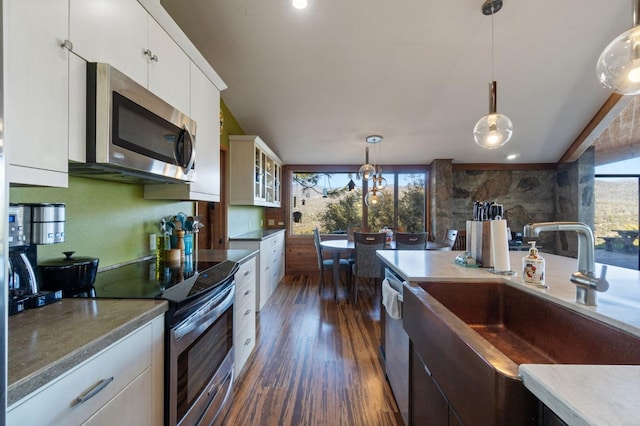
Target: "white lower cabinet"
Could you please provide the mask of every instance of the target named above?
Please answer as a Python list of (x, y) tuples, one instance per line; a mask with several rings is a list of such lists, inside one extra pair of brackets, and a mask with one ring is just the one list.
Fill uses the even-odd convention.
[(8, 408), (7, 417), (7, 425), (132, 425), (158, 425), (163, 423), (163, 392), (164, 382), (163, 373), (164, 317), (161, 315), (98, 353)]
[(241, 264), (239, 269), (235, 276), (236, 286), (236, 297), (234, 307), (234, 359), (236, 375), (240, 375), (245, 365), (255, 346), (256, 332), (256, 266), (256, 257), (254, 256)]
[(258, 282), (256, 300), (256, 311), (260, 311), (277, 287), (284, 276), (285, 265), (284, 250), (284, 230), (271, 235), (261, 240), (229, 240), (229, 249), (259, 250), (259, 254), (257, 260), (257, 280)]

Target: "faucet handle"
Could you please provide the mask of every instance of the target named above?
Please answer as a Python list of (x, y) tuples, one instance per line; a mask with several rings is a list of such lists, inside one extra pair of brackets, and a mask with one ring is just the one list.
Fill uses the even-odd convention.
[(609, 283), (606, 279), (606, 275), (608, 267), (607, 265), (602, 265), (601, 269), (601, 273), (600, 277), (596, 280), (596, 285), (595, 287), (597, 291), (603, 292), (607, 291), (609, 287)]

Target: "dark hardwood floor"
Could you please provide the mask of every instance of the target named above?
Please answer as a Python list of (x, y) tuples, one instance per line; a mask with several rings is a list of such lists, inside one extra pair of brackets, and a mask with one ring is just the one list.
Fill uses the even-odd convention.
[(327, 287), (318, 295), (319, 274), (286, 276), (270, 299), (258, 315), (256, 347), (235, 387), (234, 403), (224, 425), (386, 425), (403, 425), (402, 419), (383, 371), (378, 352), (380, 337), (380, 305), (378, 293), (369, 285), (361, 283), (357, 305), (346, 299), (344, 287), (339, 288), (338, 303), (334, 301), (333, 290)]

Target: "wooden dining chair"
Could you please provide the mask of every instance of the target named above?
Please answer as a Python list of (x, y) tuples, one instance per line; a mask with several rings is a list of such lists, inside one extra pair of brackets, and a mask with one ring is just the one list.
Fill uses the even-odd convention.
[(354, 303), (357, 303), (357, 299), (359, 287), (359, 278), (365, 278), (369, 281), (373, 280), (375, 284), (378, 284), (384, 276), (382, 261), (376, 256), (376, 251), (384, 249), (386, 233), (370, 233), (354, 232), (355, 262), (353, 266), (353, 275), (355, 284)]
[(368, 228), (364, 227), (360, 225), (348, 225), (347, 228), (347, 237), (349, 241), (354, 241), (354, 233), (357, 232), (369, 232)]
[[(320, 294), (324, 285), (324, 271), (332, 271), (334, 262), (333, 259), (324, 259), (319, 231), (317, 227), (313, 229), (314, 239), (314, 244), (316, 249), (319, 272), (320, 272), (319, 292)], [(347, 275), (348, 288), (351, 288), (352, 274), (352, 264), (346, 259), (340, 259), (340, 269), (344, 271)], [(334, 293), (337, 300), (337, 293), (338, 283), (333, 283), (334, 287)]]
[(412, 233), (400, 232), (396, 232), (395, 235), (396, 249), (401, 250), (425, 250), (428, 234), (427, 232)]

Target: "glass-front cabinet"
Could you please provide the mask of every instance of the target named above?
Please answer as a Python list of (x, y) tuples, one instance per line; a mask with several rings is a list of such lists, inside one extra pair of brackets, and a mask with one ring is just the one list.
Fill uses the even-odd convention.
[(230, 145), (230, 186), (229, 203), (233, 205), (253, 205), (271, 207), (281, 207), (281, 173), (282, 165), (281, 161), (259, 136), (251, 135), (229, 135)]

